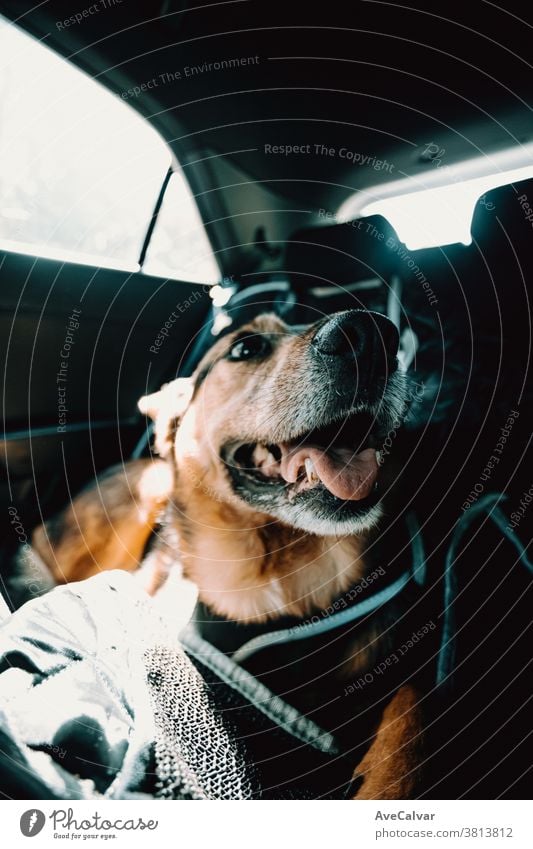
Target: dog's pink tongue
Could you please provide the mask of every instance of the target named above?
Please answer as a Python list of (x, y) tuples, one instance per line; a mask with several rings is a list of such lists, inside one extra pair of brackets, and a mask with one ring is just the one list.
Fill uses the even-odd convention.
[(355, 455), (347, 449), (335, 450), (327, 454), (320, 447), (302, 445), (292, 448), (288, 445), (281, 445), (282, 455), (280, 466), (283, 478), (289, 483), (294, 483), (305, 471), (305, 459), (311, 459), (316, 474), (324, 486), (336, 497), (343, 500), (360, 500), (368, 496), (372, 490), (376, 481), (379, 468), (375, 450), (371, 448), (366, 449)]

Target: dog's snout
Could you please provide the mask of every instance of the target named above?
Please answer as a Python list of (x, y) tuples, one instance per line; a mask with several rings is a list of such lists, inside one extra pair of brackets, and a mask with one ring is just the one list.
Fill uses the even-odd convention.
[(397, 328), (389, 319), (378, 313), (362, 310), (352, 310), (333, 316), (320, 326), (313, 337), (312, 346), (322, 355), (356, 359), (359, 366), (369, 372), (378, 373), (388, 372), (394, 362), (398, 351), (399, 339)]

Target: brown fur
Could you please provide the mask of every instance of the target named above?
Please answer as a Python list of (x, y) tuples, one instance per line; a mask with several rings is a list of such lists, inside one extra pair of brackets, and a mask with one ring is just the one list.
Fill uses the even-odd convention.
[(76, 497), (54, 520), (36, 528), (32, 538), (32, 545), (49, 569), (56, 583), (67, 583), (87, 578), (103, 570), (120, 569), (131, 571), (139, 569), (146, 544), (162, 511), (168, 502), (172, 489), (172, 475), (167, 463), (163, 461), (138, 460), (112, 469)]
[[(247, 363), (229, 362), (221, 356), (228, 346), (227, 337), (215, 344), (200, 365), (197, 374), (201, 379), (198, 389), (190, 379), (179, 379), (140, 401), (141, 410), (156, 419), (156, 448), (174, 474), (171, 490), (168, 478), (154, 488), (143, 486), (153, 461), (134, 461), (77, 498), (62, 515), (63, 534), (50, 541), (44, 527), (36, 531), (33, 542), (59, 581), (79, 580), (103, 568), (135, 569), (141, 560), (149, 536), (164, 505), (168, 503), (167, 518), (175, 527), (185, 576), (197, 584), (200, 599), (220, 615), (243, 621), (261, 621), (289, 614), (301, 617), (324, 608), (365, 574), (365, 536), (338, 537), (313, 535), (293, 528), (251, 507), (235, 495), (220, 457), (220, 447), (241, 432), (259, 442), (283, 441), (281, 423), (305, 408), (307, 386), (304, 353), (309, 341), (306, 335), (289, 335), (286, 326), (274, 316), (262, 316), (249, 327), (269, 333), (277, 340), (274, 355), (251, 368)], [(410, 687), (401, 687), (384, 710), (374, 741), (354, 773), (365, 777), (356, 798), (406, 798), (414, 795), (417, 786), (421, 733), (417, 696)], [(340, 673), (347, 680), (355, 671), (370, 667), (376, 654), (369, 650), (363, 657), (355, 651), (358, 666), (350, 656)], [(374, 643), (379, 645), (378, 627)]]
[(421, 764), (423, 756), (423, 713), (420, 702), (420, 694), (411, 685), (405, 685), (399, 689), (384, 710), (373, 742), (355, 771), (355, 777), (360, 776), (363, 780), (354, 799), (406, 799), (415, 798), (421, 781)]

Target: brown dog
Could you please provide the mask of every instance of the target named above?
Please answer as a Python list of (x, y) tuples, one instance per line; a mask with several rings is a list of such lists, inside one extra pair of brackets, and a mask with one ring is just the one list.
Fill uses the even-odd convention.
[[(155, 444), (162, 461), (137, 461), (73, 501), (51, 540), (45, 527), (35, 533), (34, 544), (59, 581), (78, 580), (102, 568), (137, 568), (151, 532), (158, 522), (177, 531), (174, 557), (182, 563), (185, 575), (197, 585), (201, 602), (219, 617), (241, 623), (268, 623), (284, 616), (304, 620), (324, 610), (356, 584), (375, 566), (375, 529), (382, 516), (392, 478), (389, 466), (380, 467), (379, 447), (387, 433), (398, 425), (406, 410), (406, 387), (396, 362), (398, 339), (394, 326), (384, 317), (364, 311), (343, 312), (303, 329), (290, 328), (274, 315), (264, 315), (215, 343), (192, 377), (178, 379), (140, 401), (139, 408), (155, 420)], [(370, 725), (372, 741), (354, 773), (362, 778), (356, 798), (410, 798), (416, 793), (422, 740), (420, 711), (414, 689), (405, 684), (382, 699)], [(386, 657), (394, 643), (395, 611), (390, 610), (350, 633), (321, 659), (324, 666), (311, 677), (319, 686), (304, 686), (296, 701), (306, 711), (322, 710), (325, 688), (329, 696)], [(153, 580), (153, 589), (160, 584), (166, 563)]]

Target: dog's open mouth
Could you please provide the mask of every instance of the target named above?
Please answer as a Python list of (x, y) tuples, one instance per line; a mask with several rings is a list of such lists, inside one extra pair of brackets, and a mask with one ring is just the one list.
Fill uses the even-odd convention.
[(344, 501), (358, 501), (368, 497), (375, 487), (379, 469), (377, 446), (376, 421), (370, 413), (359, 412), (321, 428), (312, 430), (296, 439), (278, 444), (248, 443), (240, 445), (232, 452), (231, 463), (233, 470), (257, 485), (286, 488), (288, 495), (293, 497), (303, 492), (322, 487), (335, 497)]

